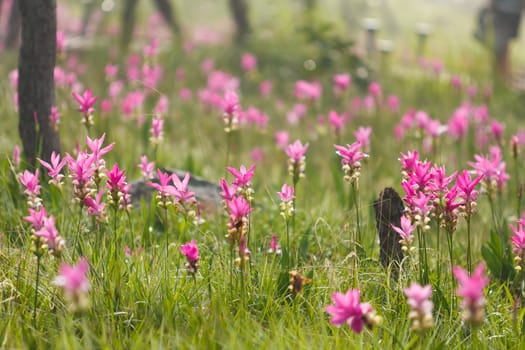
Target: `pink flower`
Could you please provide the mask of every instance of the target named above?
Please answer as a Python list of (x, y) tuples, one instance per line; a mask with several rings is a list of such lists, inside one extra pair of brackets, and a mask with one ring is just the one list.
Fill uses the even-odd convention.
[(106, 203), (102, 202), (102, 197), (104, 193), (104, 189), (100, 189), (95, 198), (90, 197), (86, 197), (84, 200), (84, 204), (86, 207), (89, 215), (96, 218), (98, 221), (102, 221), (105, 217), (106, 214), (105, 209), (105, 204)]
[(183, 255), (185, 256), (189, 263), (190, 262), (194, 262), (198, 260), (199, 260), (199, 251), (196, 243), (195, 240), (191, 240), (193, 241), (187, 243), (180, 246), (180, 250)]
[(154, 112), (157, 113), (161, 115), (165, 115), (168, 111), (169, 103), (169, 101), (166, 95), (161, 95), (159, 99), (155, 108), (154, 107)]
[(414, 238), (412, 232), (417, 228), (412, 223), (411, 219), (405, 216), (401, 216), (400, 223), (401, 227), (398, 227), (392, 224), (392, 229), (398, 233), (401, 239), (399, 241), (402, 246), (402, 250), (406, 251), (411, 249), (411, 244)]
[(407, 302), (411, 309), (409, 317), (412, 321), (412, 329), (416, 331), (424, 331), (432, 327), (433, 323), (432, 311), (433, 307), (433, 303), (429, 299), (432, 295), (432, 290), (430, 285), (422, 286), (417, 283), (412, 283), (410, 287), (403, 290), (408, 299)]
[(357, 141), (361, 143), (361, 144), (364, 149), (368, 149), (370, 145), (370, 135), (372, 131), (372, 127), (359, 127), (353, 134)]
[(35, 232), (40, 230), (44, 225), (46, 220), (47, 220), (47, 213), (46, 209), (42, 206), (38, 209), (40, 210), (35, 210), (31, 208), (28, 209), (30, 215), (23, 218), (27, 222), (31, 223), (32, 227)]
[(144, 180), (150, 180), (152, 179), (154, 175), (153, 171), (155, 167), (155, 162), (148, 162), (148, 159), (146, 155), (145, 155), (140, 158), (141, 163), (139, 164), (139, 168), (141, 171), (142, 176)]
[(270, 254), (274, 254), (281, 255), (282, 253), (280, 246), (277, 241), (277, 237), (274, 233), (274, 235), (272, 235), (272, 238), (270, 242), (270, 248), (268, 249), (268, 253)]
[(355, 333), (360, 333), (365, 325), (369, 328), (378, 322), (378, 318), (374, 314), (372, 306), (368, 303), (360, 303), (360, 292), (358, 289), (352, 290), (351, 288), (346, 294), (336, 292), (332, 294), (332, 299), (334, 304), (326, 307), (326, 312), (330, 314), (332, 317), (330, 322), (336, 326), (340, 326), (345, 323), (347, 323)]
[(232, 116), (236, 115), (239, 109), (239, 99), (237, 93), (233, 91), (229, 91), (225, 93), (225, 94), (222, 101), (222, 107), (224, 114), (228, 116)]
[(241, 67), (245, 72), (249, 72), (255, 70), (257, 67), (257, 60), (256, 56), (250, 53), (244, 53), (241, 58)]
[(515, 255), (516, 268), (519, 272), (522, 268), (522, 262), (525, 257), (525, 239), (524, 220), (520, 219), (518, 222), (518, 227), (516, 228), (512, 225), (510, 225), (511, 230), (513, 233), (511, 240), (513, 246), (513, 252)]
[(93, 114), (94, 110), (93, 106), (97, 99), (97, 97), (93, 95), (91, 90), (87, 90), (81, 95), (75, 92), (72, 93), (72, 95), (79, 104), (79, 111), (85, 115), (89, 115)]
[(74, 197), (82, 203), (83, 201), (89, 194), (91, 186), (93, 182), (93, 177), (95, 170), (95, 157), (84, 152), (80, 152), (75, 160), (68, 152), (65, 157), (70, 173), (69, 177), (73, 178), (72, 183), (74, 187)]
[(295, 97), (299, 99), (303, 99), (308, 100), (315, 101), (319, 100), (322, 94), (322, 87), (320, 83), (316, 82), (309, 82), (302, 80), (300, 80), (295, 83)]
[(456, 75), (453, 75), (450, 81), (452, 86), (456, 91), (460, 91), (462, 88), (462, 81), (460, 77)]
[(466, 170), (464, 170), (458, 174), (456, 178), (456, 184), (458, 192), (458, 196), (463, 199), (462, 204), (467, 215), (472, 213), (475, 202), (477, 199), (478, 191), (474, 189), (483, 178), (483, 175), (479, 175), (476, 179), (471, 179), (470, 173)]
[(157, 116), (153, 118), (152, 122), (152, 126), (150, 130), (151, 135), (150, 137), (150, 141), (153, 145), (157, 145), (161, 143), (163, 139), (163, 134), (164, 120), (161, 116)]
[(236, 196), (231, 200), (226, 202), (229, 212), (231, 221), (234, 222), (246, 217), (253, 209), (250, 205), (248, 201), (247, 201), (241, 196)]
[(48, 176), (51, 177), (50, 183), (52, 183), (59, 187), (62, 183), (61, 179), (65, 176), (61, 172), (62, 168), (66, 165), (66, 159), (64, 158), (60, 161), (60, 155), (53, 151), (51, 155), (51, 164), (42, 160), (38, 158), (38, 160), (48, 171)]
[(88, 135), (86, 138), (86, 143), (88, 147), (91, 151), (96, 164), (97, 168), (103, 167), (105, 164), (103, 157), (112, 150), (115, 144), (112, 143), (105, 147), (102, 147), (105, 139), (106, 134), (105, 133), (98, 139), (91, 139)]
[(64, 240), (60, 237), (55, 225), (55, 220), (53, 216), (48, 217), (50, 218), (43, 218), (43, 223), (42, 227), (38, 230), (34, 232), (34, 235), (43, 239), (44, 243), (47, 247), (48, 251), (54, 254), (59, 255), (63, 249), (65, 244)]
[(222, 190), (221, 194), (220, 194), (224, 201), (229, 201), (233, 199), (237, 192), (237, 186), (233, 185), (229, 186), (228, 185), (227, 181), (223, 178), (221, 178), (220, 181), (220, 186)]
[(60, 114), (58, 110), (55, 106), (52, 106), (51, 108), (51, 112), (49, 118), (50, 123), (54, 130), (57, 131), (60, 123)]
[(250, 182), (254, 175), (254, 170), (257, 164), (253, 164), (253, 166), (252, 164), (248, 170), (244, 165), (241, 165), (239, 170), (236, 169), (232, 167), (227, 167), (228, 172), (234, 176), (235, 178), (232, 182), (232, 184), (238, 187), (251, 187), (252, 183)]
[(272, 82), (269, 80), (265, 80), (261, 82), (259, 86), (259, 90), (262, 97), (266, 97), (270, 96), (271, 92), (272, 92), (273, 86)]
[(502, 124), (498, 121), (497, 120), (493, 120), (490, 126), (491, 132), (494, 138), (499, 145), (501, 145), (503, 136), (504, 128)]
[(465, 322), (477, 325), (482, 323), (484, 318), (484, 310), (485, 306), (484, 289), (489, 281), (488, 278), (483, 275), (485, 269), (485, 265), (483, 263), (477, 266), (471, 277), (466, 271), (456, 265), (453, 270), (455, 276), (459, 284), (459, 287), (456, 292), (459, 296), (463, 298), (461, 305), (460, 305), (463, 311), (462, 317)]
[(482, 184), (487, 191), (491, 192), (494, 190), (501, 192), (504, 186), (510, 178), (509, 174), (506, 171), (506, 163), (501, 160), (501, 150), (498, 146), (490, 148), (490, 156), (474, 155), (476, 162), (469, 162), (468, 164), (473, 167), (477, 175), (483, 176), (483, 180)]
[(159, 169), (157, 169), (158, 179), (159, 177), (159, 183), (151, 182), (147, 185), (154, 188), (158, 191), (158, 195), (162, 205), (167, 205), (171, 202), (169, 198), (175, 194), (175, 187), (168, 184), (171, 178), (171, 177), (168, 173), (164, 173)]
[(294, 195), (294, 187), (286, 184), (283, 184), (280, 192), (277, 192), (282, 202), (288, 202), (293, 201)]
[(87, 309), (89, 305), (89, 301), (87, 297), (90, 287), (90, 283), (87, 276), (87, 273), (89, 269), (89, 265), (86, 259), (82, 257), (76, 266), (71, 266), (64, 264), (61, 265), (59, 275), (55, 278), (54, 283), (56, 285), (63, 288), (66, 298), (71, 304), (70, 306), (73, 311)]
[(172, 174), (172, 179), (175, 189), (174, 194), (177, 201), (182, 204), (188, 203), (189, 204), (195, 203), (196, 201), (194, 192), (188, 190), (188, 185), (190, 178), (190, 174), (188, 171), (185, 175), (182, 181), (181, 181), (176, 174)]
[(343, 73), (345, 74), (338, 74), (334, 75), (333, 79), (334, 87), (334, 92), (337, 96), (346, 90), (347, 90), (350, 85), (351, 81), (351, 75), (347, 73)]
[(334, 111), (330, 111), (329, 114), (329, 122), (332, 127), (337, 135), (340, 135), (341, 131), (343, 128), (346, 120), (345, 115), (341, 114), (341, 115)]
[(298, 163), (299, 162), (303, 159), (309, 146), (308, 142), (304, 145), (303, 145), (300, 140), (296, 140), (294, 143), (290, 144), (286, 147), (285, 151), (289, 158)]
[(389, 95), (391, 96), (388, 96), (386, 104), (391, 113), (398, 113), (400, 108), (400, 102), (398, 97), (394, 95)]
[(105, 75), (108, 80), (113, 80), (116, 76), (118, 72), (118, 67), (117, 65), (107, 64), (105, 67)]
[(36, 209), (40, 206), (41, 200), (39, 197), (41, 187), (39, 184), (39, 172), (37, 168), (34, 174), (27, 170), (26, 170), (21, 174), (19, 174), (20, 181), (25, 187), (24, 193), (26, 194), (28, 201), (28, 206)]
[(20, 149), (18, 145), (15, 145), (13, 151), (13, 156), (12, 160), (15, 167), (15, 168), (19, 168), (21, 160), (20, 157)]
[(116, 163), (110, 171), (106, 171), (107, 178), (106, 185), (108, 189), (109, 193), (109, 201), (112, 206), (121, 210), (128, 210), (131, 206), (131, 198), (128, 192), (129, 192), (130, 185), (127, 184), (126, 179), (125, 172), (119, 169), (118, 163)]
[(468, 132), (469, 120), (469, 115), (470, 113), (467, 107), (463, 106), (455, 110), (448, 122), (448, 132), (451, 137), (456, 140), (460, 140), (464, 138)]
[(360, 167), (359, 161), (368, 156), (364, 153), (359, 151), (362, 145), (358, 140), (352, 144), (348, 144), (345, 146), (338, 145), (334, 145), (337, 154), (342, 158), (340, 162), (344, 165), (349, 165), (356, 168)]
[(289, 142), (289, 135), (287, 131), (276, 131), (274, 135), (276, 144), (278, 148), (285, 149), (287, 146)]
[(382, 89), (380, 84), (376, 82), (371, 82), (369, 85), (368, 90), (369, 94), (373, 97), (377, 104), (380, 101), (382, 97)]

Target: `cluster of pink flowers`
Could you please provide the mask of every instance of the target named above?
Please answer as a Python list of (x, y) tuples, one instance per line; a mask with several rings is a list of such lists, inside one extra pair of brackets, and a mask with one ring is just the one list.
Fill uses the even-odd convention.
[(20, 181), (25, 188), (24, 193), (27, 199), (27, 204), (29, 208), (38, 209), (41, 205), (42, 200), (40, 197), (40, 193), (41, 187), (39, 184), (39, 173), (38, 168), (34, 173), (29, 172), (31, 171), (26, 170), (21, 174), (19, 176)]
[(24, 217), (24, 220), (28, 222), (32, 225), (33, 253), (39, 257), (47, 252), (59, 258), (65, 246), (65, 241), (59, 234), (55, 224), (55, 220), (53, 216), (47, 216), (47, 212), (43, 206), (42, 206), (37, 210), (29, 208), (29, 216)]
[(83, 116), (82, 123), (88, 127), (93, 125), (93, 116), (94, 110), (93, 106), (97, 99), (93, 94), (91, 90), (86, 90), (82, 95), (75, 92), (72, 93), (72, 95), (79, 104), (79, 110)]
[(481, 183), (483, 189), (489, 194), (500, 193), (510, 178), (509, 174), (506, 171), (506, 163), (502, 161), (501, 150), (497, 145), (489, 148), (489, 156), (478, 155), (474, 155), (475, 162), (469, 162), (469, 164), (475, 171), (478, 176), (483, 176)]
[(253, 201), (253, 197), (254, 191), (252, 185), (251, 179), (253, 178), (256, 165), (252, 164), (248, 169), (242, 164), (238, 170), (232, 167), (228, 167), (226, 168), (229, 173), (234, 176), (234, 180), (232, 182), (232, 186), (234, 186), (237, 193), (241, 195), (249, 202)]
[[(197, 203), (194, 192), (189, 190), (190, 173), (186, 173), (182, 180), (174, 173), (171, 175), (164, 173), (159, 169), (157, 171), (159, 183), (151, 182), (147, 184), (157, 190), (157, 205), (161, 208), (166, 209), (170, 206), (174, 205), (176, 210), (181, 213), (187, 218), (193, 219), (195, 224), (196, 223), (202, 222), (196, 210)], [(169, 185), (171, 179), (173, 185)]]
[(511, 237), (511, 242), (513, 246), (514, 260), (516, 265), (515, 266), (516, 270), (519, 271), (523, 270), (523, 264), (525, 256), (525, 222), (523, 219), (519, 219), (517, 228), (510, 224), (511, 230), (513, 234)]
[(433, 304), (431, 300), (429, 300), (432, 295), (431, 285), (422, 286), (416, 283), (412, 283), (410, 287), (404, 289), (404, 293), (408, 299), (407, 302), (411, 309), (409, 314), (409, 318), (412, 322), (412, 330), (416, 331), (423, 332), (429, 329), (433, 326), (433, 318), (432, 314)]
[(89, 264), (86, 259), (82, 257), (76, 266), (72, 266), (64, 264), (61, 265), (59, 275), (54, 279), (54, 284), (62, 288), (66, 299), (69, 303), (70, 310), (74, 312), (84, 311), (89, 308), (90, 303), (89, 302), (88, 293), (90, 289), (90, 283), (87, 274), (89, 270)]
[(293, 207), (294, 195), (294, 187), (286, 184), (283, 184), (280, 192), (277, 193), (281, 201), (280, 206), (280, 214), (287, 222), (294, 214), (295, 207)]
[(120, 170), (117, 162), (110, 171), (107, 171), (107, 178), (106, 185), (108, 192), (109, 205), (113, 207), (116, 210), (122, 210), (126, 211), (131, 209), (131, 198), (129, 192), (131, 186), (126, 181), (125, 170)]

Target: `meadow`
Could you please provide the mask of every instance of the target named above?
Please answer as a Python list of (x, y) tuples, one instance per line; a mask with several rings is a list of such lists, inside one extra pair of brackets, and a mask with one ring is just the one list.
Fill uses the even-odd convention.
[[(289, 349), (294, 348), (427, 349), (519, 349), (525, 327), (524, 289), (525, 223), (523, 194), (525, 130), (519, 123), (525, 113), (522, 94), (493, 79), (488, 53), (470, 42), (445, 44), (451, 33), (436, 27), (419, 47), (417, 34), (405, 32), (408, 18), (401, 18), (392, 53), (387, 42), (379, 40), (377, 51), (367, 54), (365, 33), (357, 28), (349, 39), (343, 24), (330, 22), (330, 8), (308, 15), (275, 3), (260, 11), (253, 36), (243, 45), (232, 44), (220, 13), (206, 26), (196, 13), (192, 40), (173, 40), (151, 8), (146, 6), (129, 50), (117, 48), (116, 15), (98, 23), (108, 32), (100, 33), (96, 25), (79, 47), (70, 29), (79, 9), (59, 6), (59, 20), (64, 36), (55, 71), (56, 101), (52, 122), (60, 130), (62, 153), (33, 169), (25, 163), (17, 134), (16, 83), (16, 52), (2, 52), (0, 91), (0, 112), (4, 117), (0, 143), (0, 348), (107, 349), (182, 348), (187, 349)], [(389, 257), (381, 255), (376, 213), (381, 192), (390, 187), (402, 197), (401, 211), (381, 227), (388, 232)], [(191, 176), (211, 182), (211, 198), (205, 201), (187, 184)], [(140, 180), (153, 195), (140, 197), (133, 189)], [(173, 169), (181, 169), (184, 177), (171, 174)], [(277, 24), (265, 26), (278, 13)]]

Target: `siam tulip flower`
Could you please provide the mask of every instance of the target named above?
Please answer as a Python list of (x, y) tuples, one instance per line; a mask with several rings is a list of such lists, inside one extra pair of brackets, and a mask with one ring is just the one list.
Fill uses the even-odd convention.
[(524, 227), (525, 221), (522, 219), (518, 221), (518, 226), (517, 228), (512, 225), (510, 225), (511, 230), (513, 233), (511, 240), (513, 246), (513, 250), (512, 250), (515, 255), (514, 260), (516, 264), (516, 270), (521, 272), (524, 258), (525, 258), (525, 231)]
[(474, 99), (476, 96), (478, 92), (478, 90), (477, 86), (473, 84), (474, 85), (471, 85), (467, 86), (466, 92), (468, 97), (471, 99)]
[(241, 57), (241, 68), (247, 73), (257, 69), (257, 60), (256, 56), (250, 53), (244, 53)]
[(356, 182), (357, 184), (360, 174), (361, 164), (360, 160), (369, 156), (367, 154), (360, 151), (359, 150), (362, 144), (358, 141), (357, 141), (352, 144), (347, 144), (345, 148), (345, 146), (338, 145), (334, 145), (337, 154), (341, 157), (342, 168), (345, 174), (344, 180), (351, 183)]
[(61, 116), (58, 110), (55, 106), (52, 106), (51, 108), (51, 112), (49, 118), (50, 123), (52, 127), (55, 132), (58, 132), (59, 128), (60, 120), (60, 116)]
[(149, 139), (152, 145), (156, 146), (162, 143), (164, 134), (163, 127), (164, 129), (164, 120), (163, 118), (159, 116), (155, 116), (152, 121), (152, 126), (150, 130), (151, 135)]
[(20, 149), (18, 145), (15, 145), (13, 149), (13, 154), (12, 161), (15, 168), (18, 169), (20, 166), (21, 161), (20, 154)]
[(456, 75), (453, 75), (450, 80), (450, 82), (453, 88), (457, 91), (461, 91), (462, 87), (462, 81), (460, 77)]
[(467, 272), (457, 265), (453, 268), (454, 275), (459, 283), (459, 287), (456, 292), (463, 300), (460, 306), (462, 310), (462, 317), (465, 322), (474, 325), (481, 325), (484, 319), (485, 300), (484, 295), (484, 289), (489, 281), (487, 277), (483, 275), (486, 266), (482, 263), (476, 267), (476, 268), (470, 277)]
[(95, 198), (89, 196), (84, 199), (84, 206), (87, 208), (88, 214), (95, 218), (98, 222), (103, 222), (106, 218), (106, 213), (105, 208), (106, 204), (102, 201), (102, 197), (104, 193), (104, 189), (100, 189)]
[(369, 150), (370, 146), (370, 135), (372, 131), (372, 127), (364, 127), (360, 126), (353, 134), (357, 141), (360, 142), (364, 150)]
[(254, 147), (256, 148), (253, 148), (250, 154), (250, 156), (253, 162), (258, 163), (262, 162), (265, 158), (265, 153), (262, 148), (258, 147)]
[(107, 80), (112, 81), (117, 76), (118, 72), (118, 65), (107, 64), (105, 67), (105, 75)]
[(180, 246), (180, 250), (182, 254), (186, 257), (187, 261), (186, 266), (188, 273), (193, 275), (196, 273), (199, 266), (198, 262), (200, 258), (199, 255), (199, 251), (195, 240), (191, 240), (193, 241), (187, 243)]
[(89, 269), (89, 265), (86, 259), (82, 257), (76, 266), (71, 266), (64, 264), (61, 265), (59, 275), (54, 279), (54, 284), (62, 288), (65, 294), (66, 299), (70, 304), (71, 311), (81, 311), (86, 310), (89, 306), (89, 300), (87, 295), (90, 289), (90, 283), (87, 276), (87, 273)]
[(222, 190), (220, 194), (224, 202), (230, 201), (236, 196), (237, 192), (237, 186), (233, 185), (233, 183), (230, 187), (227, 182), (224, 178), (220, 178), (220, 186)]
[(272, 235), (272, 238), (270, 242), (270, 248), (268, 249), (268, 253), (271, 254), (282, 255), (282, 251), (280, 246), (277, 241), (277, 237), (274, 233), (274, 235)]
[(398, 113), (400, 108), (400, 102), (398, 96), (394, 95), (389, 95), (391, 96), (388, 96), (386, 104), (391, 113)]
[(47, 213), (46, 209), (42, 206), (40, 206), (39, 210), (35, 210), (31, 208), (28, 209), (29, 212), (29, 216), (24, 217), (23, 219), (31, 224), (33, 232), (39, 231), (40, 229), (44, 227), (45, 221), (47, 218)]
[(465, 215), (469, 215), (475, 211), (476, 203), (478, 192), (475, 188), (482, 179), (483, 179), (484, 175), (480, 175), (474, 179), (472, 179), (469, 171), (464, 170), (458, 174), (456, 178), (456, 183), (458, 195), (461, 200), (462, 207), (461, 208)]
[(497, 120), (493, 120), (490, 125), (490, 128), (492, 135), (496, 141), (498, 145), (502, 146), (502, 141), (504, 130), (504, 126), (498, 121)]
[(113, 149), (115, 144), (112, 143), (105, 147), (102, 147), (105, 139), (106, 134), (105, 133), (98, 139), (91, 139), (88, 135), (86, 138), (86, 143), (88, 147), (91, 151), (94, 159), (95, 165), (94, 163), (96, 173), (95, 174), (95, 181), (100, 181), (99, 177), (102, 176), (105, 169), (105, 160), (102, 158)]
[(294, 270), (289, 272), (291, 276), (290, 280), (290, 284), (288, 288), (294, 295), (299, 295), (303, 293), (304, 289), (304, 285), (308, 284), (312, 282), (311, 280), (305, 277), (300, 273), (299, 272)]
[(274, 135), (276, 144), (278, 148), (285, 149), (289, 143), (289, 135), (287, 131), (276, 131)]
[(251, 181), (254, 175), (254, 171), (256, 164), (252, 164), (248, 170), (244, 165), (241, 165), (239, 170), (232, 167), (227, 167), (227, 171), (236, 178), (231, 182), (236, 188), (238, 193), (245, 197), (246, 200), (249, 201), (253, 200), (253, 196), (254, 192)]
[(501, 192), (504, 186), (510, 178), (509, 174), (506, 171), (506, 163), (501, 160), (501, 149), (496, 146), (490, 148), (490, 156), (474, 155), (476, 162), (469, 162), (468, 164), (473, 167), (477, 175), (483, 176), (483, 179), (481, 183), (484, 190), (486, 190), (489, 195), (493, 193), (494, 191)]
[(174, 194), (177, 205), (178, 204), (177, 208), (181, 209), (185, 215), (187, 215), (190, 217), (195, 217), (196, 215), (195, 209), (196, 201), (194, 192), (188, 190), (188, 186), (190, 178), (190, 173), (188, 172), (181, 181), (176, 174), (172, 174), (172, 181), (174, 185)]
[(298, 178), (304, 177), (305, 167), (305, 154), (308, 149), (309, 145), (307, 142), (304, 146), (299, 139), (294, 142), (286, 147), (285, 151), (289, 158), (288, 163), (288, 168), (289, 172), (293, 177), (294, 185), (300, 179)]
[(380, 84), (376, 82), (371, 82), (368, 87), (368, 91), (370, 95), (371, 96), (372, 96), (377, 104), (380, 104), (382, 97), (382, 89)]
[(412, 325), (411, 329), (419, 332), (423, 332), (429, 329), (433, 326), (433, 315), (432, 317), (433, 302), (429, 300), (432, 295), (431, 285), (422, 286), (417, 283), (412, 283), (410, 287), (403, 290), (407, 298), (407, 302), (411, 309), (409, 317), (412, 321)]
[(155, 108), (154, 109), (154, 113), (160, 114), (161, 115), (165, 115), (167, 114), (169, 105), (169, 101), (166, 95), (161, 95)]
[(148, 159), (146, 155), (145, 155), (140, 158), (141, 163), (139, 164), (139, 168), (141, 171), (142, 176), (145, 181), (149, 181), (153, 179), (154, 175), (155, 162), (148, 162)]
[(454, 139), (458, 141), (462, 140), (466, 136), (468, 132), (470, 111), (467, 106), (462, 106), (454, 111), (453, 115), (451, 117), (448, 122), (448, 134)]
[(39, 197), (40, 193), (41, 186), (39, 184), (39, 172), (37, 168), (34, 173), (29, 172), (31, 171), (26, 170), (22, 173), (19, 176), (20, 181), (25, 188), (24, 192), (27, 198), (27, 203), (30, 208), (37, 209), (41, 206), (41, 198)]
[(327, 306), (325, 309), (332, 317), (330, 321), (333, 325), (340, 326), (346, 323), (355, 333), (360, 334), (365, 325), (369, 328), (373, 327), (381, 322), (381, 318), (376, 315), (372, 307), (369, 303), (360, 303), (360, 293), (359, 289), (350, 289), (345, 294), (336, 292), (332, 294), (333, 305)]
[(115, 209), (125, 210), (129, 210), (131, 207), (131, 198), (129, 193), (130, 185), (127, 184), (124, 170), (119, 169), (118, 162), (113, 167), (111, 171), (106, 171), (107, 179), (106, 184), (108, 191), (109, 204)]
[(337, 74), (333, 76), (334, 90), (335, 95), (340, 95), (349, 88), (349, 87), (351, 83), (351, 75), (347, 73), (342, 73), (344, 74)]
[(288, 124), (293, 125), (297, 125), (300, 120), (305, 116), (308, 110), (308, 108), (305, 104), (301, 103), (295, 103), (291, 111), (288, 112), (286, 116)]
[(273, 87), (273, 83), (269, 80), (265, 80), (261, 82), (259, 86), (259, 90), (262, 97), (268, 97), (271, 95)]
[(239, 257), (235, 259), (235, 263), (240, 265), (242, 266), (247, 262), (249, 261), (249, 257), (251, 253), (251, 252), (246, 246), (246, 238), (243, 234), (240, 238), (239, 242), (238, 253)]
[(230, 218), (228, 225), (228, 237), (232, 245), (235, 241), (240, 242), (241, 237), (247, 234), (248, 230), (248, 214), (253, 210), (251, 207), (249, 202), (245, 200), (245, 198), (241, 196), (236, 196), (231, 200), (225, 202), (227, 206)]
[(223, 99), (221, 103), (223, 111), (223, 119), (225, 127), (224, 129), (227, 133), (237, 129), (239, 124), (239, 109), (240, 111), (239, 99), (237, 93), (233, 91), (229, 91), (225, 93), (225, 94)]
[(411, 219), (405, 216), (401, 216), (400, 222), (401, 228), (391, 224), (392, 229), (398, 233), (401, 239), (398, 241), (401, 245), (401, 249), (406, 253), (410, 254), (416, 248), (412, 246), (412, 242), (414, 238), (412, 232), (417, 228), (412, 223)]
[(430, 195), (426, 195), (422, 192), (417, 192), (416, 196), (411, 198), (410, 203), (412, 207), (411, 210), (411, 214), (414, 219), (416, 226), (421, 227), (424, 232), (430, 230), (430, 226), (428, 224), (430, 221), (432, 207), (430, 204), (432, 198)]
[(55, 220), (53, 216), (43, 218), (43, 226), (38, 230), (33, 233), (35, 241), (35, 255), (39, 256), (46, 251), (52, 254), (58, 258), (61, 254), (65, 245), (65, 241), (59, 234), (55, 226)]
[(91, 90), (87, 90), (81, 95), (75, 92), (72, 93), (72, 95), (79, 104), (79, 111), (83, 114), (83, 118), (82, 123), (89, 127), (89, 126), (93, 125), (93, 121), (92, 117), (94, 112), (93, 106), (97, 99), (97, 97), (93, 95)]
[(159, 82), (162, 77), (162, 66), (161, 66), (157, 64), (153, 66), (145, 65), (142, 68), (142, 74), (143, 84), (147, 87), (151, 89), (155, 89), (157, 86)]
[(302, 100), (308, 100), (314, 102), (319, 100), (322, 94), (322, 87), (320, 83), (316, 82), (311, 82), (300, 80), (295, 83), (295, 98)]
[(192, 94), (193, 96), (192, 90), (188, 88), (181, 88), (179, 92), (179, 96), (180, 100), (184, 102), (189, 101), (192, 99)]
[(53, 151), (51, 155), (51, 164), (42, 160), (42, 159), (37, 158), (41, 165), (45, 167), (48, 171), (48, 176), (52, 178), (48, 182), (60, 188), (63, 185), (62, 180), (64, 176), (61, 172), (62, 168), (66, 165), (66, 159), (64, 158), (60, 161), (60, 154), (58, 154)]
[(175, 187), (168, 184), (171, 178), (171, 177), (168, 173), (164, 173), (159, 169), (157, 169), (158, 179), (159, 177), (159, 183), (151, 182), (148, 185), (152, 187), (158, 191), (157, 196), (158, 206), (165, 209), (169, 206), (173, 204), (172, 198), (175, 193)]
[(345, 124), (345, 115), (341, 114), (338, 114), (338, 113), (334, 111), (330, 111), (329, 114), (329, 122), (332, 127), (337, 138), (340, 137), (343, 128)]
[(295, 210), (293, 206), (294, 202), (294, 187), (286, 184), (283, 184), (280, 192), (277, 192), (281, 200), (280, 207), (281, 212), (280, 213), (282, 217), (286, 220), (290, 219), (293, 215)]
[(451, 233), (455, 231), (457, 226), (458, 216), (458, 208), (462, 205), (457, 199), (457, 186), (453, 186), (446, 194), (444, 198), (444, 205), (442, 209), (442, 220), (441, 225), (447, 232)]
[(402, 165), (402, 173), (404, 177), (406, 177), (410, 174), (414, 172), (414, 170), (419, 162), (419, 153), (416, 151), (408, 151), (406, 155), (402, 153), (401, 152), (401, 156), (400, 160)]
[(72, 179), (73, 189), (73, 194), (76, 201), (83, 204), (85, 199), (90, 193), (94, 182), (93, 178), (95, 171), (95, 158), (92, 154), (88, 154), (84, 152), (80, 152), (75, 160), (68, 152), (65, 157), (70, 173), (69, 177)]

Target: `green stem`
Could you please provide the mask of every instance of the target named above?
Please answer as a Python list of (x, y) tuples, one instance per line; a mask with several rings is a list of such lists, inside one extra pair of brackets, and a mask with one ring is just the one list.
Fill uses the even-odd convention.
[(447, 230), (446, 234), (447, 238), (448, 247), (450, 264), (450, 275), (452, 283), (451, 296), (451, 310), (455, 309), (455, 297), (456, 281), (454, 277), (453, 270), (454, 265), (453, 258), (453, 241), (452, 237), (453, 233), (451, 230)]
[(286, 234), (287, 244), (286, 242), (287, 248), (286, 247), (287, 254), (287, 270), (290, 271), (291, 265), (291, 260), (290, 245), (289, 226), (289, 221), (287, 218), (286, 223)]
[(41, 256), (37, 256), (37, 269), (36, 274), (35, 291), (34, 302), (32, 320), (34, 328), (36, 325), (36, 314), (38, 302), (38, 293), (40, 278), (40, 274)]
[(471, 247), (471, 228), (470, 217), (470, 213), (468, 213), (466, 218), (467, 222), (467, 267), (469, 275), (472, 273), (472, 266)]
[(438, 284), (440, 284), (441, 274), (441, 259), (440, 240), (441, 231), (440, 229), (441, 224), (441, 220), (439, 217), (437, 220), (437, 236), (436, 247), (438, 256), (437, 257), (437, 280)]
[(356, 182), (352, 182), (352, 185), (353, 199), (356, 212), (356, 219), (357, 233), (357, 237), (358, 243), (362, 245), (363, 244), (362, 240), (360, 224), (360, 214), (358, 200), (358, 193), (357, 186)]
[(427, 254), (426, 239), (426, 235), (423, 231), (422, 233), (422, 241), (423, 249), (424, 265), (423, 282), (425, 285), (429, 283), (429, 270)]
[(82, 219), (83, 203), (80, 204), (79, 213), (77, 227), (76, 234), (75, 238), (74, 243), (75, 248), (79, 256), (82, 256), (82, 248), (80, 242), (80, 231)]

